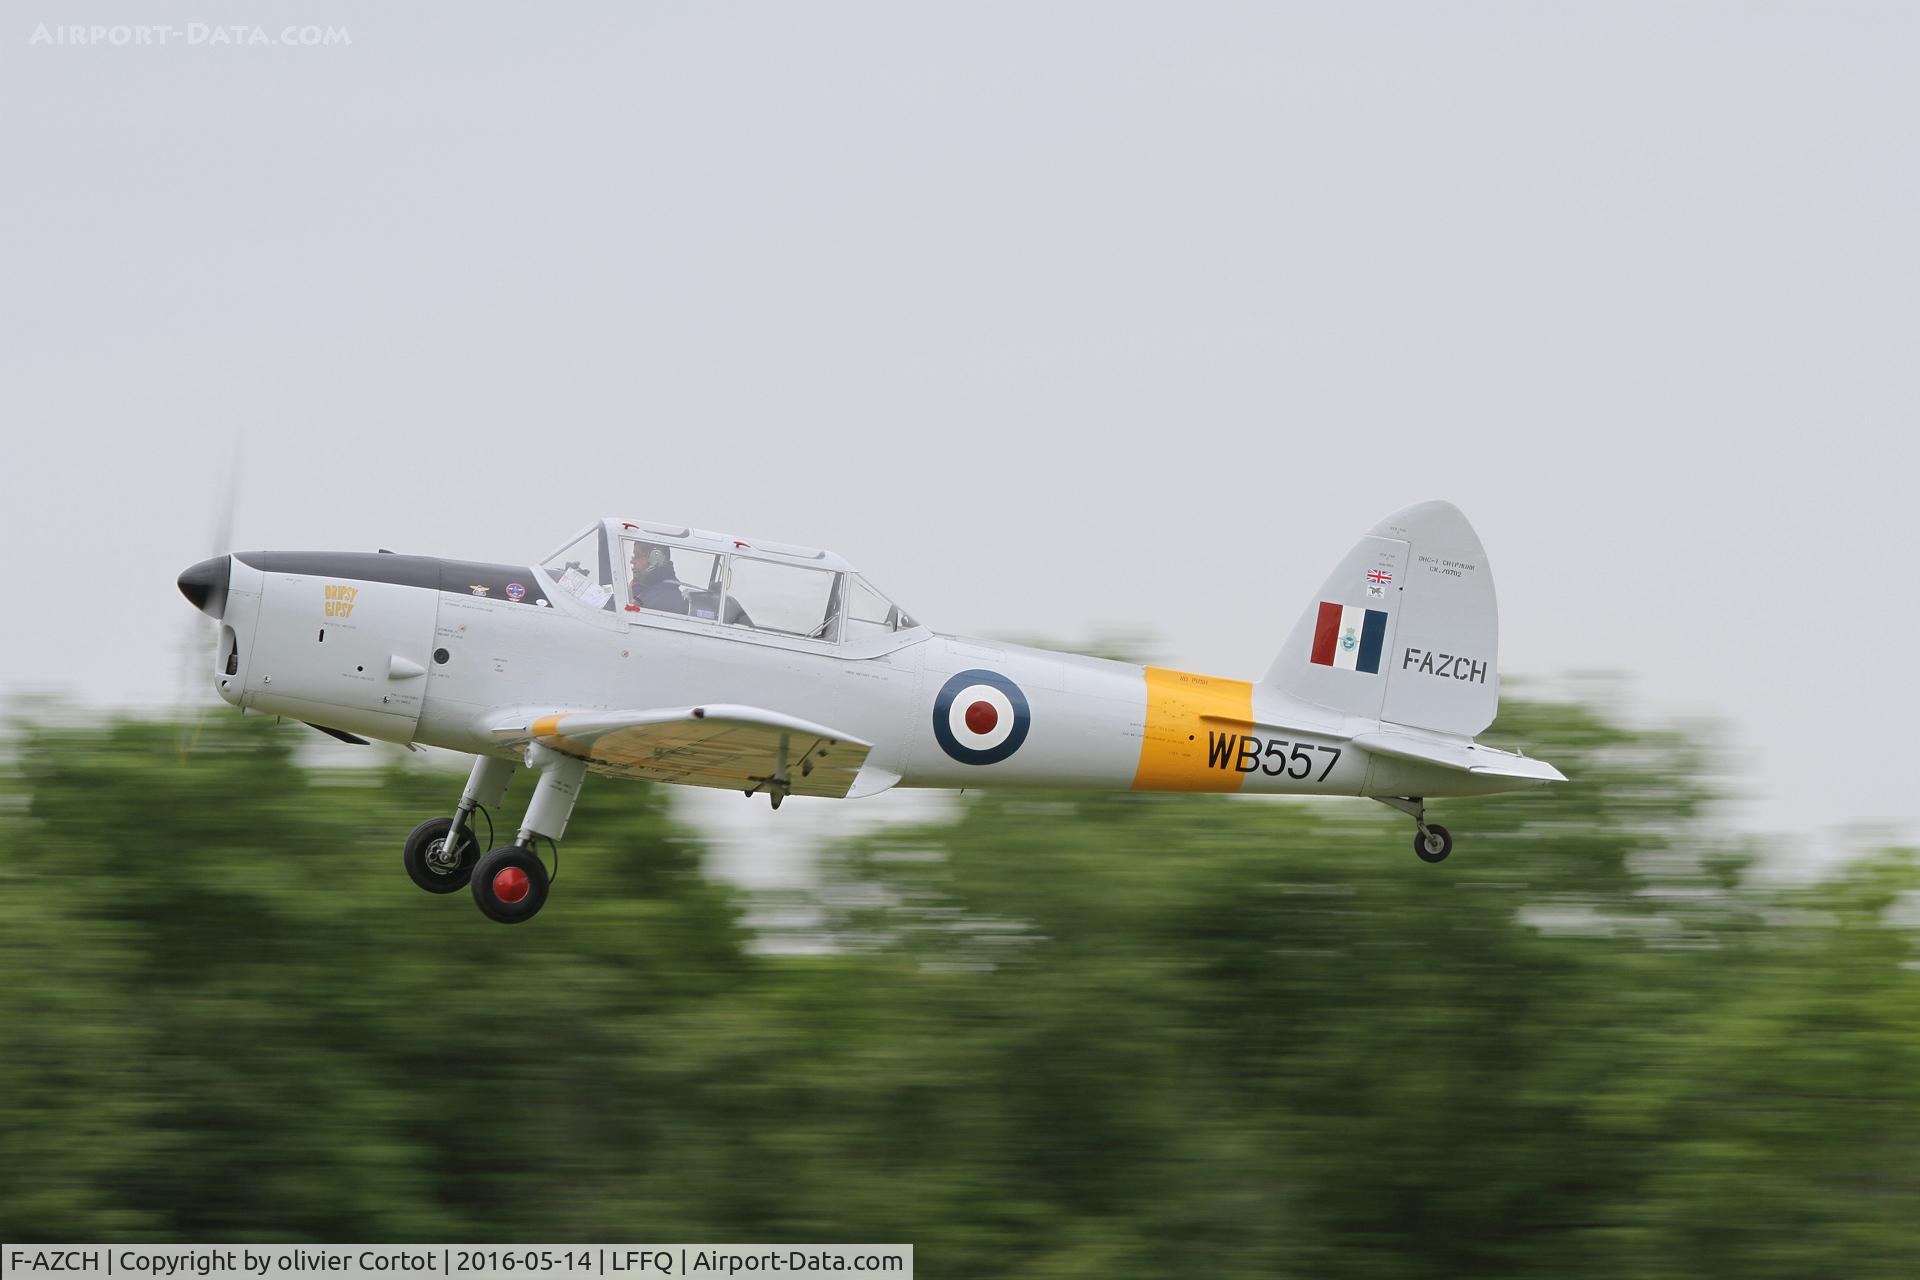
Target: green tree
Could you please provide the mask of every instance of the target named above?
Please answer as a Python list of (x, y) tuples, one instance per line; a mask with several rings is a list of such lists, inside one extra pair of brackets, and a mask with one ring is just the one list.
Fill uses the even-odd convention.
[(459, 779), (408, 760), (339, 771), (302, 762), (303, 731), (221, 716), (199, 730), (133, 720), (21, 724), (0, 774), (0, 805), (17, 820), (0, 884), (12, 909), (0, 937), (0, 1230), (9, 1239), (910, 1239), (923, 1274), (1311, 1276), (1907, 1274), (1920, 1250), (1911, 1213), (1920, 1161), (1920, 984), (1911, 929), (1920, 876), (1913, 851), (1890, 850), (1810, 888), (1770, 888), (1746, 876), (1753, 847), (1719, 830), (1708, 751), (1694, 734), (1627, 729), (1591, 706), (1511, 700), (1493, 735), (1555, 760), (1574, 779), (1566, 787), (1435, 806), (1459, 845), (1442, 867), (1415, 861), (1405, 818), (1365, 804), (1197, 796), (968, 794), (948, 818), (855, 841), (831, 855), (818, 903), (839, 946), (822, 955), (764, 955), (658, 789), (597, 783), (585, 789), (552, 905), (524, 927), (488, 926), (463, 899), (423, 896), (399, 872), (399, 837), (452, 799)]

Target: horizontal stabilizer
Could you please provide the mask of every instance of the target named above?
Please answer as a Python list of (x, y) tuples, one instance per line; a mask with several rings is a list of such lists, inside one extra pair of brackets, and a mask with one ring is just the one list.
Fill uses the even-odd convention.
[(1387, 730), (1357, 734), (1352, 739), (1355, 746), (1376, 754), (1428, 764), (1478, 775), (1550, 782), (1567, 780), (1559, 770), (1547, 762), (1457, 739), (1435, 738)]
[(595, 773), (731, 789), (845, 798), (859, 776), (872, 745), (829, 727), (760, 708), (713, 703), (705, 706), (629, 711), (584, 711), (512, 715), (491, 725), (493, 738), (507, 746), (533, 742), (586, 761)]

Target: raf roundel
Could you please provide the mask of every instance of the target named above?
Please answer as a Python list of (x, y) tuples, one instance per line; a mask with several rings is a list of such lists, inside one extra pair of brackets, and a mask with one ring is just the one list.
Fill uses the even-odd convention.
[(945, 754), (967, 765), (989, 765), (1006, 759), (1016, 752), (1027, 737), (1031, 720), (1029, 704), (1022, 690), (1009, 678), (983, 668), (960, 672), (946, 681), (935, 700), (932, 718), (934, 735)]

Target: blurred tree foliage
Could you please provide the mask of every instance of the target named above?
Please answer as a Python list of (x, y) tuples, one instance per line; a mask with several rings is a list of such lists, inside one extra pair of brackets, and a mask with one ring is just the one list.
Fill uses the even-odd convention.
[(952, 821), (883, 833), (837, 852), (821, 896), (838, 947), (823, 956), (763, 954), (742, 924), (742, 899), (701, 875), (701, 848), (654, 788), (596, 783), (585, 790), (552, 904), (528, 926), (487, 925), (465, 899), (424, 896), (400, 873), (399, 837), (452, 800), (459, 780), (408, 764), (330, 772), (300, 765), (301, 731), (216, 715), (197, 730), (150, 722), (21, 724), (0, 781), (12, 838), (0, 874), (0, 1238), (24, 1239), (911, 1240), (924, 1276), (1913, 1275), (1920, 1264), (1920, 975), (1913, 931), (1920, 859), (1891, 849), (1813, 887), (1764, 887), (1746, 875), (1752, 851), (1717, 829), (1702, 746), (1683, 734), (1627, 731), (1590, 706), (1510, 701), (1491, 738), (1523, 742), (1576, 779), (1561, 789), (1436, 805), (1460, 846), (1444, 867), (1416, 862), (1406, 819), (1360, 802), (1289, 803), (1196, 796), (969, 795)]

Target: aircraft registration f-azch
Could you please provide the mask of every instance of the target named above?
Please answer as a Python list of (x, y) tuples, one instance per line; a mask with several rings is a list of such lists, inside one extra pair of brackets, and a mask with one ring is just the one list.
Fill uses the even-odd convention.
[[(1263, 680), (1250, 682), (939, 634), (918, 622), (835, 554), (656, 523), (602, 520), (536, 565), (496, 564), (387, 553), (234, 552), (192, 565), (177, 580), (188, 601), (220, 622), (213, 680), (222, 699), (250, 711), (298, 719), (346, 740), (432, 745), (474, 757), (454, 812), (423, 821), (405, 841), (403, 863), (413, 881), (433, 893), (470, 889), (483, 914), (506, 924), (530, 919), (547, 900), (550, 877), (538, 845), (562, 838), (586, 773), (738, 790), (780, 804), (788, 795), (857, 798), (895, 788), (1021, 787), (1344, 795), (1376, 798), (1415, 819), (1415, 852), (1428, 863), (1448, 857), (1452, 836), (1424, 815), (1427, 797), (1479, 795), (1565, 780), (1550, 764), (1475, 742), (1495, 716), (1499, 683), (1495, 587), (1480, 540), (1455, 506), (1430, 501), (1386, 517), (1350, 549), (1308, 605)], [(474, 813), (499, 807), (521, 764), (539, 775), (514, 841), (483, 852)]]

